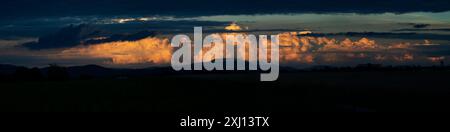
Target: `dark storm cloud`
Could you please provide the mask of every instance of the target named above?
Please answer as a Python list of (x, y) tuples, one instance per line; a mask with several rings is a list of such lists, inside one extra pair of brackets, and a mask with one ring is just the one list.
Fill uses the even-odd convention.
[(412, 26), (415, 28), (425, 28), (431, 25), (429, 24), (416, 24)]
[[(24, 46), (30, 49), (43, 49), (64, 48), (77, 46), (81, 44), (94, 44), (117, 41), (133, 41), (141, 39), (163, 33), (181, 33), (190, 32), (193, 30), (192, 27), (197, 26), (211, 27), (218, 26), (224, 26), (228, 24), (228, 23), (223, 22), (197, 21), (185, 20), (180, 21), (160, 21), (138, 22), (133, 22), (121, 24), (88, 24), (70, 25), (62, 28), (57, 31), (39, 37), (38, 41), (36, 42), (25, 43)], [(94, 38), (98, 38), (101, 37), (106, 37), (106, 39), (98, 40), (91, 40)]]
[(396, 31), (406, 31), (413, 32), (428, 31), (437, 31), (446, 32), (450, 32), (450, 28), (433, 28), (431, 29), (403, 29), (393, 30)]
[[(37, 50), (43, 49), (64, 48), (77, 46), (81, 44), (85, 44), (85, 45), (117, 41), (132, 41), (142, 39), (150, 36), (154, 36), (156, 33), (149, 31), (142, 31), (134, 33), (128, 34), (119, 34), (109, 35), (107, 31), (100, 30), (96, 27), (92, 25), (84, 24), (79, 25), (71, 25), (67, 27), (61, 28), (58, 32), (43, 36), (39, 38), (37, 42), (29, 42), (22, 45), (30, 49), (39, 49)], [(98, 37), (103, 37), (105, 36), (109, 36), (101, 40), (91, 39)]]
[(415, 49), (416, 47), (416, 52), (427, 56), (449, 56), (450, 54), (450, 45), (446, 44), (442, 45), (424, 45), (414, 46)]
[(427, 33), (405, 33), (387, 32), (347, 32), (343, 33), (333, 33), (319, 34), (315, 34), (313, 35), (324, 36), (331, 36), (340, 35), (350, 37), (361, 37), (376, 38), (380, 38), (399, 39), (418, 40), (424, 40), (428, 39), (433, 40), (441, 40), (450, 41), (450, 35), (439, 34)]
[(45, 16), (63, 16), (86, 15), (103, 15), (134, 14), (188, 16), (227, 14), (250, 14), (273, 13), (327, 13), (344, 12), (367, 13), (380, 13), (389, 12), (400, 13), (421, 11), (432, 12), (448, 11), (450, 7), (448, 0), (260, 0), (256, 1), (250, 0), (38, 0), (8, 0), (0, 2), (0, 10), (2, 18), (14, 17)]
[(229, 22), (223, 22), (207, 21), (187, 20), (166, 21), (162, 20), (161, 21), (157, 20), (159, 21), (136, 22), (123, 23), (109, 24), (99, 24), (98, 26), (112, 30), (115, 30), (120, 31), (126, 29), (130, 30), (145, 29), (155, 30), (159, 32), (164, 32), (171, 31), (168, 33), (172, 33), (175, 31), (173, 30), (179, 31), (192, 32), (193, 28), (193, 27), (198, 26), (208, 27), (221, 26), (225, 26), (229, 24)]
[(58, 32), (47, 35), (39, 38), (37, 42), (32, 42), (24, 44), (24, 46), (33, 49), (40, 49), (55, 48), (59, 48), (70, 47), (78, 45), (83, 41), (89, 38), (102, 36), (102, 32), (89, 25), (82, 24), (84, 25), (79, 25), (75, 26), (73, 25), (60, 29)]

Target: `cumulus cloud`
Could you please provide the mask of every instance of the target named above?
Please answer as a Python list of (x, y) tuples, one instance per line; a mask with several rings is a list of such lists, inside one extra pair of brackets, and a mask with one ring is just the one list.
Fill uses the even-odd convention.
[(231, 24), (230, 25), (225, 27), (225, 30), (232, 31), (239, 31), (243, 29), (238, 25), (235, 23), (233, 23)]
[[(412, 61), (419, 58), (418, 52), (426, 48), (417, 48), (419, 44), (412, 42), (404, 42), (380, 43), (373, 39), (362, 37), (344, 38), (322, 37), (318, 37), (308, 34), (300, 34), (297, 32), (287, 32), (278, 34), (280, 37), (280, 63), (299, 63), (316, 64), (319, 62), (338, 62), (346, 60), (355, 60), (362, 59), (371, 60), (377, 62), (391, 61), (404, 62)], [(147, 63), (158, 64), (169, 64), (173, 50), (170, 46), (168, 39), (153, 37), (145, 37), (146, 35), (131, 35), (133, 36), (140, 36), (127, 41), (128, 37), (108, 37), (92, 38), (84, 42), (93, 42), (97, 44), (82, 44), (62, 51), (58, 57), (67, 59), (80, 58), (97, 58), (110, 59), (107, 63), (116, 64), (143, 64)], [(216, 33), (215, 35), (225, 41), (227, 35), (235, 36), (239, 35), (248, 36), (248, 34), (243, 32), (236, 32), (232, 33)], [(419, 46), (430, 47), (431, 41), (426, 40)], [(201, 53), (194, 57), (199, 57), (211, 49), (209, 48), (204, 48)], [(229, 58), (231, 53), (225, 50), (223, 58)], [(239, 49), (235, 52), (248, 52), (249, 46), (244, 49)], [(239, 59), (250, 61), (248, 56), (238, 56)], [(144, 36), (145, 38), (139, 39)]]
[(170, 62), (172, 51), (168, 39), (152, 38), (146, 38), (141, 40), (133, 41), (125, 41), (111, 42), (99, 44), (95, 45), (83, 46), (72, 48), (62, 51), (61, 56), (65, 58), (76, 58), (80, 57), (99, 58), (104, 58), (111, 59), (111, 63), (118, 64), (136, 64), (143, 63), (162, 64), (166, 64)]

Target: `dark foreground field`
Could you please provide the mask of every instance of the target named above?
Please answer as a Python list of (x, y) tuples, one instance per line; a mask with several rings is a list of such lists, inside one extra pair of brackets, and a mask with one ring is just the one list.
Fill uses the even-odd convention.
[(239, 111), (257, 111), (262, 112), (271, 111), (340, 111), (361, 112), (384, 111), (450, 111), (450, 74), (446, 71), (363, 71), (355, 72), (317, 71), (310, 71), (306, 72), (282, 72), (278, 81), (274, 82), (259, 82), (259, 74), (253, 73), (190, 74), (176, 75), (152, 75), (134, 78), (119, 78), (78, 79), (59, 81), (44, 80), (40, 81), (5, 81), (0, 83), (0, 111), (72, 111), (103, 112), (116, 111), (134, 112), (161, 111), (178, 112)]

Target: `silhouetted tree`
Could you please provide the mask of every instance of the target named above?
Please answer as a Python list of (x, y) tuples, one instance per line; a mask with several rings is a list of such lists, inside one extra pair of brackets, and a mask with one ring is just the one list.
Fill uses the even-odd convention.
[(86, 74), (81, 74), (78, 79), (83, 80), (91, 80), (96, 77), (94, 77), (94, 76)]
[(67, 68), (52, 64), (48, 69), (48, 79), (54, 81), (61, 81), (68, 80), (69, 78), (69, 74), (67, 70)]
[(15, 80), (26, 81), (38, 81), (43, 79), (43, 76), (40, 70), (40, 69), (37, 68), (29, 69), (25, 67), (21, 67), (17, 68), (13, 75), (13, 79)]
[(24, 80), (26, 77), (26, 71), (29, 70), (25, 67), (20, 67), (16, 69), (13, 75), (14, 80)]
[(40, 69), (38, 68), (33, 68), (28, 71), (30, 76), (33, 80), (42, 80), (44, 77)]

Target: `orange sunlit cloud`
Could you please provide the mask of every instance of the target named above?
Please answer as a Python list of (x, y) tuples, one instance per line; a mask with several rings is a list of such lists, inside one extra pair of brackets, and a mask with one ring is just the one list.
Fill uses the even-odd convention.
[(445, 58), (444, 56), (435, 56), (431, 57), (428, 57), (426, 58), (432, 62), (441, 62), (446, 59)]
[(171, 58), (172, 50), (168, 39), (150, 38), (146, 38), (141, 40), (135, 41), (123, 41), (106, 43), (88, 46), (77, 47), (62, 51), (63, 55), (79, 56), (84, 56), (98, 58), (110, 58), (114, 64), (128, 64), (149, 63), (160, 64), (169, 63)]
[(225, 30), (232, 31), (241, 31), (242, 29), (240, 26), (235, 23), (232, 23), (232, 24), (226, 27), (225, 26)]
[[(396, 61), (402, 62), (414, 60), (414, 55), (409, 53), (395, 56), (390, 56), (382, 54), (378, 54), (375, 56), (369, 56), (362, 52), (369, 51), (386, 51), (392, 49), (408, 49), (411, 44), (409, 43), (405, 43), (391, 44), (386, 46), (378, 44), (376, 41), (366, 38), (362, 38), (356, 41), (346, 38), (342, 40), (338, 40), (334, 38), (300, 36), (296, 33), (281, 33), (279, 38), (280, 42), (280, 62), (284, 63), (293, 62), (306, 63), (310, 64), (315, 62), (320, 55), (322, 61), (329, 62), (335, 62), (344, 58), (348, 58), (359, 59), (372, 57), (375, 61), (383, 61), (389, 59)], [(105, 43), (93, 45), (76, 47), (62, 51), (62, 57), (79, 57), (102, 58), (110, 59), (112, 64), (140, 64), (144, 63), (163, 64), (169, 64), (173, 50), (168, 39), (154, 38), (147, 38), (137, 41), (122, 41)], [(244, 37), (248, 37), (248, 33), (216, 33), (215, 36), (223, 39), (226, 45), (226, 36), (232, 36), (243, 35)], [(203, 48), (199, 54), (194, 54), (193, 58), (200, 58), (200, 57), (212, 60), (215, 59), (211, 56), (205, 56), (205, 52), (210, 52), (211, 48)], [(243, 49), (238, 49), (234, 52), (246, 53), (246, 56), (236, 56), (240, 59), (248, 61), (255, 61), (253, 60), (249, 60), (248, 52), (249, 48), (248, 45)], [(231, 53), (223, 50), (224, 54), (218, 58), (229, 58)], [(343, 56), (339, 56), (336, 54), (331, 54), (334, 52), (344, 52)], [(220, 51), (212, 51), (215, 52), (222, 52)]]

